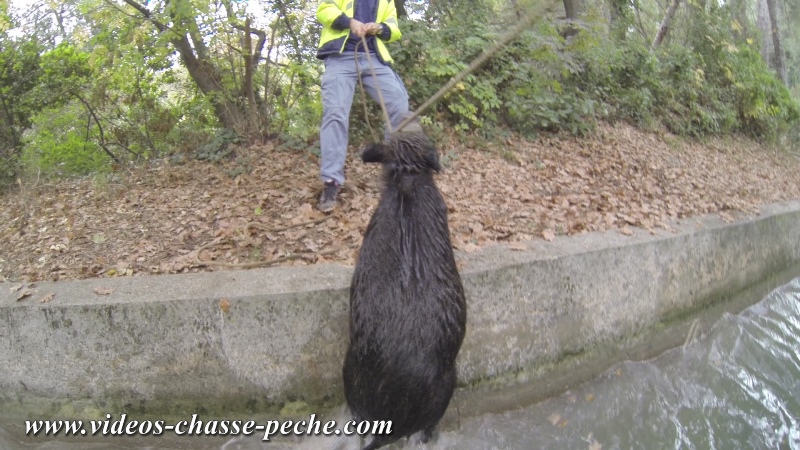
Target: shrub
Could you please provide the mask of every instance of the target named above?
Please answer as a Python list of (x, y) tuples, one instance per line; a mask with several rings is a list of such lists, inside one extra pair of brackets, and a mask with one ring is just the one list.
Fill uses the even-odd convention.
[(33, 128), (25, 134), (21, 160), (25, 171), (29, 176), (39, 173), (46, 176), (76, 176), (109, 171), (111, 160), (93, 139), (97, 128), (93, 126), (77, 128), (75, 123), (88, 123), (87, 111), (76, 101), (59, 108), (43, 109), (32, 118)]
[[(757, 51), (747, 42), (735, 42), (727, 16), (715, 7), (708, 11), (696, 10), (688, 21), (684, 45), (663, 45), (655, 52), (638, 36), (629, 36), (623, 41), (610, 40), (601, 17), (590, 10), (580, 32), (567, 41), (562, 38), (554, 25), (545, 23), (522, 35), (491, 58), (486, 65), (467, 77), (437, 104), (436, 120), (443, 120), (462, 130), (507, 126), (516, 131), (529, 134), (544, 130), (583, 134), (591, 130), (596, 120), (624, 120), (642, 128), (662, 124), (676, 134), (698, 137), (706, 135), (739, 132), (768, 140), (789, 131), (800, 115), (798, 104), (762, 61)], [(413, 105), (422, 103), (492, 43), (506, 29), (480, 18), (436, 28), (420, 21), (404, 23), (404, 41), (399, 51), (395, 51), (398, 69), (406, 82)]]

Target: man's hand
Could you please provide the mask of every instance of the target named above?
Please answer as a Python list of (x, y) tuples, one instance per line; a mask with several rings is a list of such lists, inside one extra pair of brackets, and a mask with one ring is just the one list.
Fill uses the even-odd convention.
[(366, 33), (368, 35), (376, 35), (382, 32), (382, 26), (377, 23), (371, 22), (364, 25), (367, 30)]
[(353, 34), (359, 38), (364, 38), (368, 34), (370, 29), (368, 26), (370, 24), (365, 24), (355, 19), (350, 19), (350, 29)]

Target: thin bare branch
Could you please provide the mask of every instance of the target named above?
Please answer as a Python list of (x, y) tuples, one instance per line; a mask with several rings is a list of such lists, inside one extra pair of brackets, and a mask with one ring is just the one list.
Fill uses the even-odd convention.
[(651, 46), (651, 49), (654, 50), (658, 47), (665, 37), (669, 29), (672, 20), (680, 4), (681, 0), (673, 0), (661, 24), (654, 40)]

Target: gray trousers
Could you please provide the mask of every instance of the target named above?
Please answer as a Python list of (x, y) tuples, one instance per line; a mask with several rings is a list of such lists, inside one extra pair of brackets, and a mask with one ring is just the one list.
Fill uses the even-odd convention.
[(324, 58), (325, 70), (322, 79), (322, 86), (321, 90), (323, 109), (320, 131), (321, 160), (320, 175), (323, 181), (334, 179), (342, 186), (345, 181), (344, 170), (348, 140), (349, 117), (360, 70), (364, 89), (374, 101), (379, 101), (378, 88), (381, 91), (393, 129), (401, 123), (409, 109), (408, 95), (401, 79), (390, 67), (380, 62), (375, 54), (369, 55), (375, 72), (374, 78), (366, 54), (358, 52), (358, 70), (355, 61), (353, 52), (346, 52), (339, 55), (332, 55)]

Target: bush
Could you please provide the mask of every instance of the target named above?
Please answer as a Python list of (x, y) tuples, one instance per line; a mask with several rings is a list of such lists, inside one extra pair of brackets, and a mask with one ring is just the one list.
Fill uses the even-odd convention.
[[(555, 26), (546, 25), (533, 32), (527, 32), (493, 56), (484, 66), (458, 83), (454, 89), (438, 102), (435, 116), (453, 124), (457, 130), (484, 129), (505, 125), (516, 131), (529, 134), (542, 130), (556, 131), (565, 130), (577, 134), (587, 133), (593, 125), (597, 102), (573, 85), (561, 83), (566, 67), (574, 69), (575, 62), (569, 52), (563, 51), (564, 42)], [(435, 30), (420, 22), (403, 23), (404, 37), (402, 47), (394, 53), (398, 70), (405, 81), (413, 105), (424, 102), (493, 43), (504, 29), (486, 23), (485, 18), (470, 22)]]
[(109, 171), (111, 167), (111, 160), (93, 139), (97, 128), (91, 125), (88, 130), (84, 127), (78, 128), (75, 123), (87, 123), (87, 113), (80, 103), (72, 102), (60, 108), (44, 109), (33, 117), (33, 128), (25, 134), (21, 160), (26, 174), (30, 176), (40, 173), (46, 176), (76, 176)]
[(756, 50), (750, 47), (744, 47), (732, 56), (732, 64), (736, 69), (731, 75), (732, 80), (728, 87), (731, 99), (738, 117), (741, 132), (754, 137), (764, 137), (772, 139), (788, 131), (800, 120), (800, 106), (797, 101), (793, 99), (787, 88), (779, 81), (765, 64)]
[(586, 49), (575, 56), (581, 69), (572, 75), (567, 82), (574, 85), (580, 90), (602, 105), (607, 112), (608, 120), (625, 120), (639, 126), (650, 126), (654, 120), (653, 109), (659, 94), (664, 88), (659, 78), (658, 61), (644, 46), (636, 43), (621, 46), (596, 36), (597, 45)]
[[(566, 131), (573, 134), (586, 134), (597, 120), (623, 120), (640, 127), (663, 125), (676, 134), (696, 137), (735, 132), (769, 140), (789, 131), (800, 115), (798, 105), (789, 92), (774, 76), (748, 42), (735, 42), (727, 15), (712, 7), (709, 11), (695, 10), (689, 21), (684, 45), (663, 45), (653, 53), (648, 43), (632, 35), (622, 42), (609, 39), (601, 16), (593, 17), (591, 10), (580, 32), (566, 42), (553, 24), (544, 24), (522, 35), (491, 58), (487, 64), (458, 84), (455, 89), (438, 102), (434, 117), (463, 130), (504, 126), (528, 135), (541, 131)], [(421, 104), (497, 39), (508, 28), (487, 23), (484, 16), (470, 22), (468, 17), (457, 24), (443, 24), (439, 29), (422, 22), (405, 22), (402, 47), (394, 52), (398, 70), (405, 80), (413, 104)]]
[(20, 164), (17, 155), (12, 154), (0, 156), (0, 193), (11, 187), (14, 183), (20, 169)]

